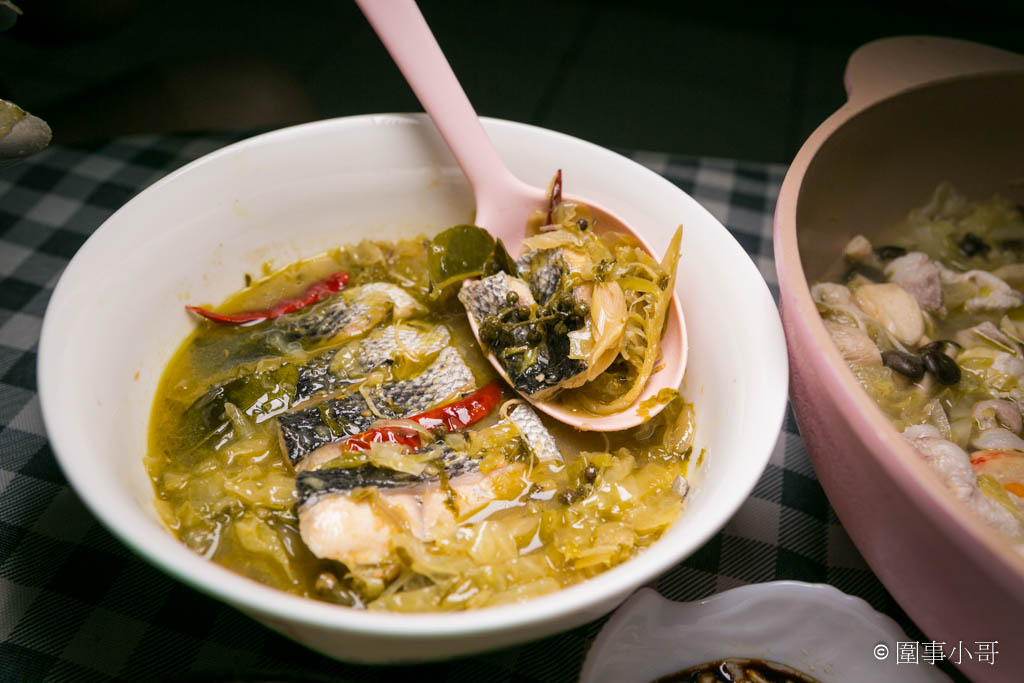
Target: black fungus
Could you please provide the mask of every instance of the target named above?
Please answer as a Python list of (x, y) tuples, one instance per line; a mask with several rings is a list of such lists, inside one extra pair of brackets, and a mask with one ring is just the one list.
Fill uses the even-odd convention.
[(907, 252), (905, 248), (893, 245), (884, 245), (874, 249), (876, 255), (880, 260), (887, 261), (895, 259), (905, 255)]
[(958, 248), (966, 257), (970, 258), (976, 255), (986, 255), (991, 248), (983, 239), (971, 232), (966, 232), (963, 236), (957, 243)]
[(1024, 252), (1024, 239), (1014, 238), (1012, 239), (1008, 239), (1002, 240), (998, 243), (1001, 248), (1008, 251), (1019, 252)]
[(925, 364), (921, 358), (913, 354), (898, 350), (890, 350), (882, 353), (882, 361), (884, 365), (905, 376), (912, 381), (918, 381), (923, 377), (926, 369)]
[(941, 384), (948, 386), (955, 385), (961, 379), (961, 370), (955, 361), (947, 355), (939, 351), (928, 351), (922, 355), (922, 360), (928, 371), (932, 373)]
[(885, 282), (886, 280), (884, 273), (876, 268), (862, 264), (856, 264), (846, 271), (843, 277), (844, 282), (849, 283), (858, 275), (862, 276), (874, 282)]
[(919, 353), (923, 355), (923, 354), (935, 351), (934, 352), (944, 353), (947, 347), (951, 346), (962, 349), (962, 347), (958, 342), (951, 340), (936, 340), (920, 348)]

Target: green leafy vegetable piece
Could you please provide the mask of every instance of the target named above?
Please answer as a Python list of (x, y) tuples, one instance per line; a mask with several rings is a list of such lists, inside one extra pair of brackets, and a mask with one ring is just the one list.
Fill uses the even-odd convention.
[(511, 257), (502, 241), (499, 238), (496, 242), (490, 263), (494, 263), (493, 272), (504, 272), (513, 277), (519, 277), (518, 268), (513, 258)]
[(428, 265), (433, 293), (438, 294), (451, 284), (465, 279), (482, 275), (485, 267), (494, 252), (495, 244), (493, 237), (484, 229), (470, 225), (457, 225), (442, 232), (432, 239), (428, 251)]
[(225, 412), (225, 403), (231, 403), (247, 416), (255, 419), (257, 423), (288, 409), (291, 405), (298, 377), (297, 366), (286, 364), (272, 370), (260, 371), (238, 377), (211, 389), (188, 408), (184, 414), (176, 445), (188, 451), (204, 443), (216, 444), (231, 434), (231, 422)]

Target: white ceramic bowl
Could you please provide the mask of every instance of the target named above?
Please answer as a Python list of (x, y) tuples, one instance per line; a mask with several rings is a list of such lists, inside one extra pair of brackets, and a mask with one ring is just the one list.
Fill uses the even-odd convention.
[(265, 587), (199, 557), (177, 541), (159, 521), (152, 504), (154, 494), (142, 464), (153, 395), (164, 366), (194, 324), (182, 306), (187, 302), (219, 301), (243, 286), (243, 273), (258, 272), (265, 260), (279, 266), (364, 237), (395, 238), (433, 232), (472, 218), (473, 202), (468, 186), (431, 124), (422, 115), (373, 115), (316, 122), (262, 135), (219, 150), (173, 173), (137, 196), (106, 221), (78, 252), (62, 276), (49, 305), (40, 341), (39, 390), (49, 438), (65, 475), (93, 513), (132, 549), (175, 577), (242, 610), (285, 635), (329, 655), (353, 661), (376, 662), (437, 659), (533, 639), (589, 621), (611, 610), (635, 589), (689, 555), (720, 529), (752, 490), (778, 437), (786, 399), (787, 362), (779, 315), (764, 282), (743, 249), (709, 213), (668, 181), (620, 155), (568, 136), (521, 124), (488, 120), (485, 127), (512, 171), (528, 182), (544, 186), (559, 167), (573, 193), (596, 198), (633, 225), (645, 227), (656, 249), (664, 249), (677, 224), (685, 225), (677, 293), (682, 299), (690, 337), (690, 364), (682, 390), (697, 409), (696, 449), (707, 448), (704, 470), (683, 515), (659, 542), (636, 558), (583, 584), (523, 604), (454, 614), (409, 615), (369, 613), (303, 599)]
[(668, 600), (649, 588), (641, 589), (622, 605), (601, 631), (584, 662), (580, 683), (616, 683), (647, 682), (691, 667), (728, 658), (760, 659), (782, 664), (829, 683), (938, 683), (950, 679), (935, 667), (919, 659), (918, 663), (897, 663), (898, 642), (912, 642), (892, 619), (875, 611), (866, 602), (827, 585), (782, 581), (739, 587), (696, 602), (679, 603)]

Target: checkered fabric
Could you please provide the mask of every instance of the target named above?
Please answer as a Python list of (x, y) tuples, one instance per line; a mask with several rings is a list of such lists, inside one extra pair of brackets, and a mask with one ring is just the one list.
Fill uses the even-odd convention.
[[(41, 321), (50, 295), (65, 265), (95, 228), (131, 197), (175, 168), (234, 140), (238, 136), (143, 136), (87, 147), (56, 147), (0, 173), (0, 681), (280, 680), (325, 681), (429, 680), (440, 681), (573, 681), (604, 619), (537, 642), (459, 660), (411, 667), (356, 666), (333, 661), (281, 637), (236, 611), (169, 578), (125, 549), (86, 511), (60, 473), (44, 432), (36, 390), (36, 357)], [(922, 636), (868, 569), (842, 529), (814, 475), (790, 412), (769, 465), (747, 502), (723, 530), (695, 554), (659, 578), (655, 587), (668, 598), (690, 601), (746, 583), (785, 579), (830, 583), (894, 617), (914, 639)], [(709, 209), (745, 247), (777, 296), (771, 248), (772, 211), (785, 170), (784, 166), (631, 152), (631, 156), (673, 182)]]

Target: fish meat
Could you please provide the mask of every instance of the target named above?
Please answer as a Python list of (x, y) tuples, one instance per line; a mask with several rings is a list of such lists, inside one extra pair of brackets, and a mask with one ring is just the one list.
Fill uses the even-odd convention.
[(528, 273), (527, 279), (530, 289), (536, 300), (542, 304), (548, 303), (561, 287), (563, 278), (570, 270), (562, 249), (542, 249), (527, 252), (516, 261), (520, 273)]
[(243, 367), (255, 363), (310, 351), (328, 342), (335, 345), (360, 336), (378, 326), (426, 315), (427, 309), (400, 286), (385, 282), (373, 282), (348, 288), (325, 298), (313, 305), (271, 320), (237, 328), (238, 334), (213, 337), (204, 342), (204, 352), (196, 357), (198, 371), (210, 373)]
[(438, 479), (442, 470), (450, 477), (457, 476), (475, 468), (476, 463), (444, 442), (437, 442), (415, 454), (419, 456), (430, 453), (433, 448), (437, 456), (429, 462), (422, 473), (416, 474), (393, 470), (376, 465), (365, 465), (354, 467), (334, 467), (300, 471), (296, 476), (297, 489), (302, 500), (308, 500), (322, 494), (341, 491), (350, 491), (364, 487), (393, 488), (408, 487), (421, 482)]
[(495, 314), (508, 307), (508, 294), (513, 293), (517, 295), (520, 304), (530, 306), (536, 303), (528, 284), (524, 280), (508, 275), (502, 271), (494, 275), (465, 283), (459, 293), (458, 298), (478, 322), (490, 315)]
[(347, 289), (313, 306), (306, 312), (289, 318), (282, 324), (285, 333), (289, 339), (322, 340), (338, 337), (352, 337), (367, 331), (380, 322), (389, 314), (395, 321), (426, 313), (426, 308), (399, 286), (384, 282), (374, 282)]
[[(499, 359), (510, 381), (517, 390), (537, 400), (543, 400), (552, 396), (563, 386), (587, 371), (587, 363), (581, 359), (570, 357), (571, 347), (568, 332), (560, 334), (551, 329), (538, 341), (530, 342), (531, 333), (538, 329), (539, 321), (518, 325), (512, 328), (513, 340), (512, 345), (529, 351), (529, 355), (517, 356), (510, 360)], [(464, 283), (458, 297), (480, 326), (490, 316), (496, 315), (508, 308), (507, 297), (510, 292), (517, 293), (519, 305), (535, 307), (535, 301), (528, 285), (524, 280), (503, 273)], [(523, 361), (525, 356), (530, 362)]]
[(381, 384), (340, 398), (327, 400), (305, 409), (278, 416), (277, 420), (284, 453), (293, 465), (304, 469), (325, 462), (339, 452), (340, 440), (366, 430), (378, 419), (393, 419), (411, 416), (446, 402), (459, 394), (474, 390), (475, 380), (471, 370), (454, 347), (445, 348), (423, 373), (410, 379)]
[(233, 438), (232, 423), (225, 411), (225, 403), (231, 403), (243, 414), (259, 423), (298, 407), (317, 396), (328, 398), (343, 392), (377, 368), (404, 356), (414, 361), (426, 360), (449, 346), (451, 335), (444, 325), (429, 325), (418, 323), (396, 323), (334, 349), (317, 355), (300, 365), (287, 362), (270, 369), (248, 369), (237, 376), (211, 387), (184, 412), (183, 428), (175, 435), (178, 446), (185, 451), (204, 443), (216, 448)]
[[(499, 468), (485, 474), (480, 472), (478, 461), (445, 445), (435, 446), (439, 453), (435, 466), (418, 475), (392, 471), (372, 465), (301, 472), (297, 476), (299, 526), (303, 541), (316, 556), (341, 562), (352, 570), (358, 567), (384, 564), (393, 558), (392, 537), (405, 530), (422, 541), (431, 541), (453, 530), (458, 521), (478, 511), (499, 497), (498, 487), (509, 468)], [(553, 438), (533, 411), (526, 404), (519, 404), (506, 417), (487, 429), (502, 429), (509, 423), (515, 425), (525, 448), (540, 461), (545, 462), (562, 457)], [(448, 484), (443, 487), (440, 477), (442, 469)]]
[(374, 370), (403, 356), (415, 361), (426, 358), (441, 351), (449, 345), (451, 336), (447, 328), (442, 325), (434, 325), (424, 328), (407, 324), (397, 323), (372, 332), (364, 338), (352, 341), (338, 349), (328, 351), (316, 356), (299, 368), (293, 405), (298, 406), (316, 396), (329, 396), (347, 388), (357, 379), (365, 377)]
[[(374, 465), (320, 469), (300, 472), (297, 477), (297, 484), (301, 499), (305, 500), (325, 492), (351, 490), (362, 487), (396, 488), (438, 478), (441, 469), (450, 479), (476, 468), (476, 462), (442, 441), (419, 451), (423, 453), (435, 448), (437, 457), (423, 473), (417, 474), (396, 471)], [(524, 404), (518, 404), (503, 421), (515, 425), (528, 450), (541, 462), (549, 462), (562, 457), (554, 439), (534, 411)]]
[(530, 452), (542, 463), (558, 460), (562, 457), (555, 440), (534, 411), (525, 404), (519, 404), (509, 412), (507, 419), (515, 425)]

